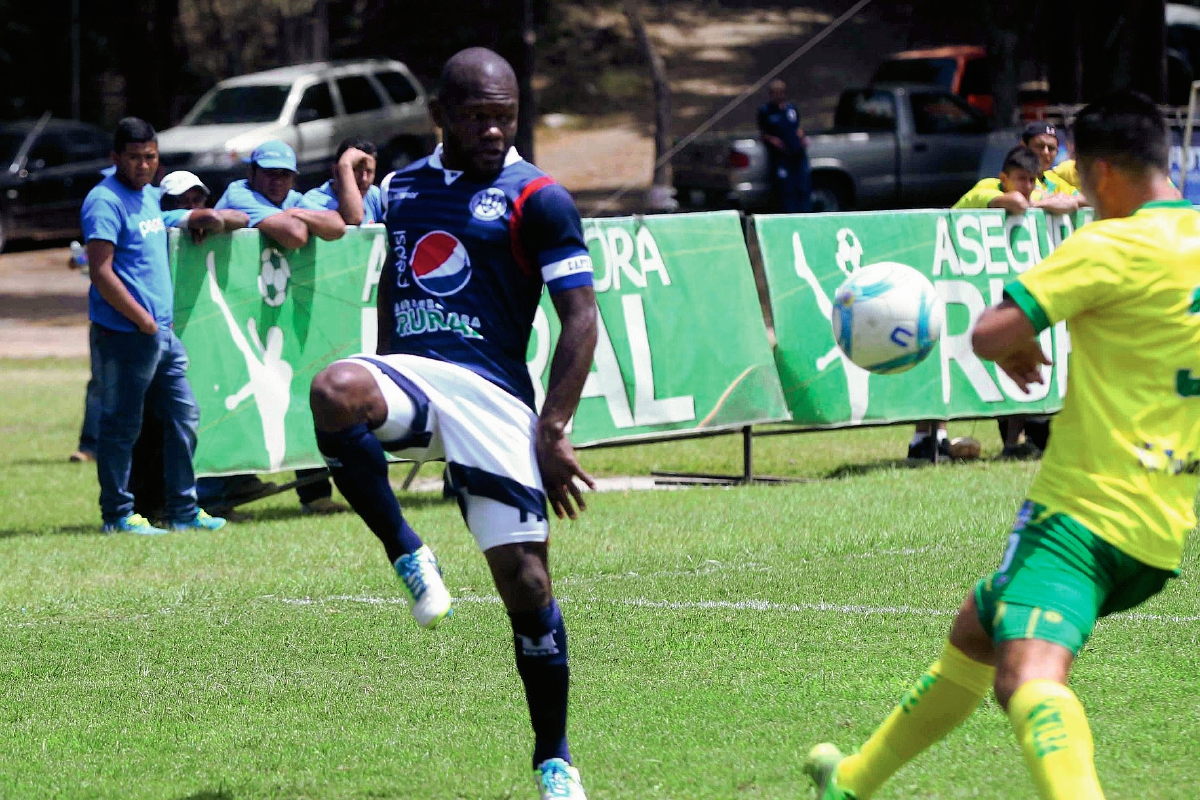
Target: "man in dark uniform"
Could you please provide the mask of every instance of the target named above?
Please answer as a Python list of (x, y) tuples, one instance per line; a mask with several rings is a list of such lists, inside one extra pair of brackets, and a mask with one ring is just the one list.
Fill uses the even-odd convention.
[(796, 106), (786, 100), (786, 84), (781, 80), (774, 80), (769, 85), (769, 99), (758, 111), (758, 125), (762, 139), (767, 149), (771, 188), (776, 210), (785, 213), (806, 213), (812, 211), (811, 190), (811, 176), (806, 149), (804, 133)]
[[(591, 485), (565, 434), (592, 364), (598, 330), (591, 264), (578, 212), (566, 190), (515, 152), (519, 90), (511, 65), (492, 51), (474, 47), (454, 55), (443, 69), (441, 94), (431, 108), (444, 140), (431, 156), (385, 177), (381, 189), (390, 258), (379, 283), (377, 354), (363, 354), (333, 363), (314, 379), (310, 396), (318, 444), (338, 488), (383, 544), (418, 624), (429, 629), (450, 615), (453, 605), (432, 551), (406, 522), (387, 478), (385, 449), (416, 460), (444, 459), (448, 484), (488, 564), (511, 623), (517, 668), (523, 682), (534, 734), (533, 768), (542, 799), (584, 800), (585, 795), (568, 748), (566, 729), (569, 674), (566, 629), (549, 581), (547, 500), (558, 516), (575, 518), (584, 505), (576, 479)], [(542, 289), (548, 290), (562, 325), (540, 414), (525, 358)]]

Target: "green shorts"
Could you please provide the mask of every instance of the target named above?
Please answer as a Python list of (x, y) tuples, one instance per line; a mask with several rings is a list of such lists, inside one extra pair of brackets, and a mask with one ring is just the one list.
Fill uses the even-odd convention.
[(1150, 567), (1114, 547), (1067, 514), (1049, 513), (1040, 505), (1026, 500), (1021, 509), (998, 571), (976, 584), (975, 593), (981, 625), (995, 642), (1032, 638), (1060, 644), (1077, 654), (1092, 632), (1098, 618), (1134, 607), (1158, 593), (1177, 572)]

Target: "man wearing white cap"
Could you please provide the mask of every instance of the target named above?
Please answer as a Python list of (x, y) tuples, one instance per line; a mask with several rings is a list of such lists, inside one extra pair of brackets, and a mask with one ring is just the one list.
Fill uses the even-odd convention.
[(287, 249), (293, 249), (305, 246), (311, 234), (325, 240), (336, 240), (345, 234), (345, 222), (336, 211), (299, 208), (303, 195), (294, 189), (297, 167), (295, 153), (289, 145), (279, 140), (271, 140), (258, 146), (249, 157), (249, 178), (231, 183), (216, 205), (216, 210), (231, 209), (242, 211), (249, 215), (249, 223)]
[(163, 220), (166, 226), (184, 228), (190, 231), (194, 240), (199, 242), (210, 232), (223, 232), (248, 227), (249, 215), (242, 211), (231, 209), (208, 209), (206, 205), (210, 193), (208, 188), (194, 173), (182, 170), (168, 173), (161, 181)]

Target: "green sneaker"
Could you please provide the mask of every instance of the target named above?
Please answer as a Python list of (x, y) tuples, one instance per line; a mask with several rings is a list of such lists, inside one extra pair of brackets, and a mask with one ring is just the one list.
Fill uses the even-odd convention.
[(225, 526), (227, 521), (225, 518), (212, 516), (202, 509), (198, 509), (195, 517), (191, 521), (177, 522), (172, 522), (170, 528), (173, 531), (180, 531), (197, 530), (214, 531), (219, 530)]
[(101, 533), (129, 533), (141, 535), (157, 535), (168, 534), (168, 530), (154, 526), (143, 515), (131, 513), (115, 522), (103, 524)]
[(833, 778), (838, 766), (844, 757), (837, 747), (829, 743), (821, 743), (810, 749), (802, 770), (814, 781), (817, 792), (817, 800), (858, 800), (853, 793), (839, 788)]

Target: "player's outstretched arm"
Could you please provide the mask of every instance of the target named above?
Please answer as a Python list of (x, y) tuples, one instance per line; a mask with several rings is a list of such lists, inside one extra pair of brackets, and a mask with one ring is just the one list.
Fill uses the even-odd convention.
[(594, 480), (582, 468), (566, 435), (566, 426), (575, 412), (593, 360), (598, 333), (596, 300), (592, 285), (586, 285), (553, 294), (552, 298), (563, 328), (552, 359), (547, 393), (539, 419), (535, 444), (546, 493), (556, 517), (576, 519), (579, 512), (586, 508), (581, 491), (573, 479), (578, 478), (591, 488), (595, 488)]
[(1027, 391), (1029, 385), (1042, 383), (1041, 367), (1052, 363), (1046, 356), (1037, 340), (1035, 328), (1023, 310), (1009, 298), (999, 305), (984, 311), (972, 332), (972, 346), (976, 355), (983, 359), (994, 361), (1023, 391)]

